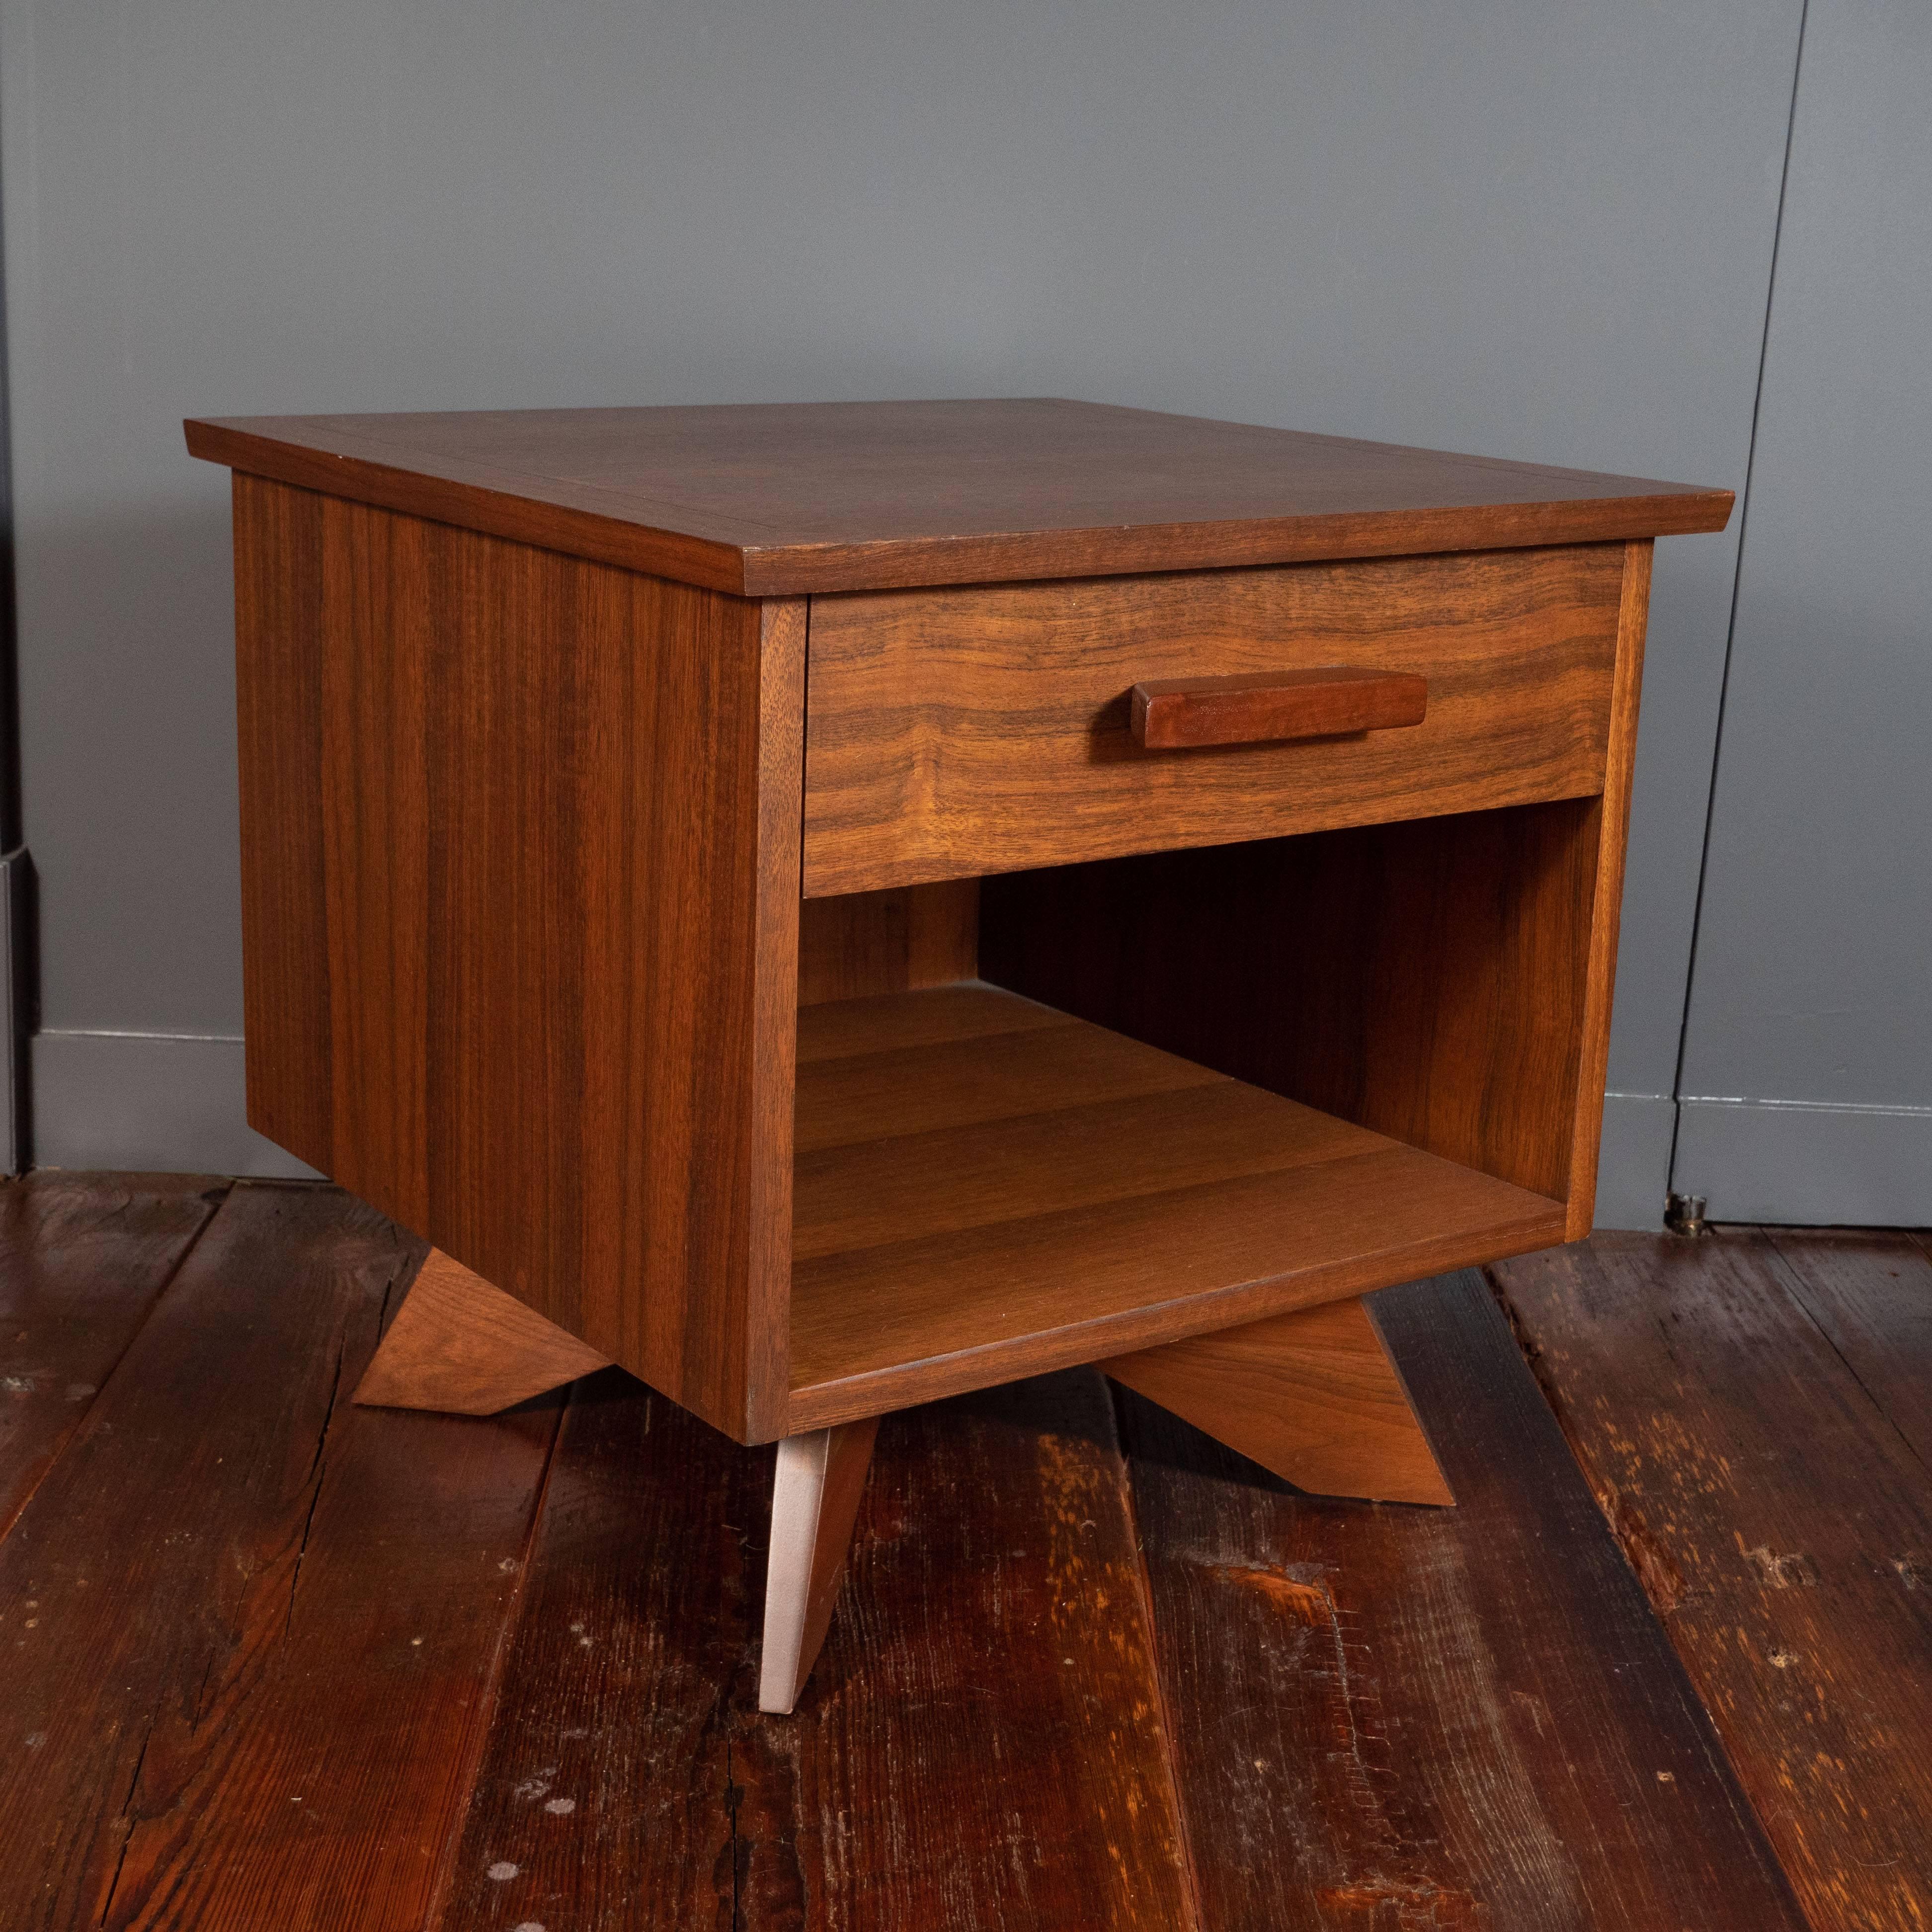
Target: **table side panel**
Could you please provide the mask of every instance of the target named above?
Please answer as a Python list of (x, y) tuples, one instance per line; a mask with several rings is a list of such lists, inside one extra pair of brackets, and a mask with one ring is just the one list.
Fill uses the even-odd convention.
[(247, 1115), (254, 1128), (308, 1163), (326, 1172), (332, 1163), (332, 1047), (323, 842), (321, 662), (322, 497), (238, 472), (232, 477), (241, 872)]
[[(806, 760), (805, 889), (809, 896), (1595, 794), (1603, 786), (1624, 547), (1588, 545), (1172, 575), (824, 597), (813, 601)], [(1129, 728), (1131, 686), (1148, 678), (1210, 676), (1340, 664), (1426, 677), (1428, 716), (1416, 727), (1288, 742), (1148, 752)]]
[(1600, 1141), (1654, 546), (1648, 538), (1627, 544), (1620, 603), (1618, 650), (1604, 788), (1590, 829), (1597, 840), (1574, 1126), (1565, 1195), (1568, 1205), (1565, 1239), (1581, 1240), (1592, 1232)]
[(248, 894), (244, 902), (251, 1121), (475, 1271), (741, 1440), (772, 1432), (787, 1394), (784, 1311), (790, 1238), (790, 1111), (797, 952), (799, 778), (805, 611), (801, 601), (759, 604), (256, 479), (237, 478), (238, 577), (259, 586), (239, 629)]

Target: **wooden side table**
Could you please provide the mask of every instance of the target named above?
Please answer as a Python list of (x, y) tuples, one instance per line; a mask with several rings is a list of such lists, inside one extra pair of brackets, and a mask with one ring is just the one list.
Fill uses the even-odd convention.
[(614, 1360), (744, 1444), (779, 1439), (760, 1703), (790, 1709), (823, 1636), (881, 1413), (1046, 1369), (1094, 1362), (1291, 1480), (1322, 1492), (1442, 1504), (1451, 1499), (1362, 1298), (1384, 1285), (1584, 1234), (1591, 1213), (1652, 538), (1724, 526), (1730, 494), (1054, 400), (241, 419), (189, 423), (189, 448), (234, 470), (249, 1119), (435, 1246), (358, 1394), (362, 1400), (486, 1412)]

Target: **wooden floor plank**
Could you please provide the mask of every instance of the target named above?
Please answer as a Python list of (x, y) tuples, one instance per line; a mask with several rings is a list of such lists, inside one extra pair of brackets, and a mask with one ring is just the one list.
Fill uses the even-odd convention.
[(387, 1222), (333, 1190), (243, 1185), (236, 1190), (134, 1341), (99, 1402), (0, 1546), (0, 1726), (14, 1746), (0, 1756), (0, 1838), (33, 1885), (11, 1902), (11, 1928), (335, 1928), (416, 1932), (427, 1913), (473, 1762), (472, 1740), (516, 1582), (555, 1413), (475, 1421), (352, 1408), (346, 1400), (375, 1343), (386, 1301), (418, 1255)]
[(1786, 1271), (1786, 1284), (1894, 1428), (1904, 1437), (1932, 1478), (1932, 1258), (1918, 1239), (1900, 1231), (1766, 1228), (1762, 1233)]
[(748, 1928), (782, 1924), (794, 1898), (807, 1907), (807, 1925), (886, 1932), (910, 1927), (1121, 1928), (1179, 1932), (1196, 1924), (1123, 1467), (1103, 1382), (1082, 1370), (939, 1403), (885, 1420), (839, 1616), (796, 1714), (748, 1724), (739, 1732), (733, 1762), (754, 1838), (740, 1894)]
[(206, 1176), (78, 1174), (51, 1170), (0, 1184), (0, 1536), (3, 1534), (72, 1434), (167, 1282), (218, 1207), (228, 1184)]
[[(1910, 1239), (1777, 1237), (1735, 1228), (1706, 1238), (1599, 1234), (1590, 1245), (1507, 1264), (1497, 1275), (1576, 1454), (1664, 1616), (1668, 1631), (1712, 1712), (1736, 1771), (1816, 1930), (1922, 1928), (1932, 1915), (1932, 1489), (1922, 1450), (1926, 1409), (1922, 1270)], [(1881, 1359), (1895, 1334), (1898, 1360)]]
[(1378, 1295), (1376, 1313), (1460, 1502), (1453, 1510), (1340, 1503), (1299, 1496), (1128, 1391), (1118, 1391), (1205, 1921), (1219, 1932), (1796, 1932), (1802, 1922), (1719, 1753), (1708, 1720), (1602, 1520), (1480, 1276), (1466, 1273)]
[(470, 1810), (437, 1925), (444, 1932), (478, 1932), (541, 1923), (560, 1932), (629, 1932), (632, 1928), (731, 1928), (734, 1880), (730, 1749), (734, 1714), (749, 1699), (758, 1607), (753, 1546), (769, 1502), (773, 1451), (744, 1449), (614, 1369), (578, 1383), (571, 1391)]
[(1097, 1377), (1054, 1377), (886, 1419), (832, 1636), (794, 1716), (764, 1718), (755, 1710), (757, 1639), (772, 1456), (737, 1448), (661, 1400), (614, 1377), (580, 1386), (566, 1414), (538, 1540), (442, 1927), (608, 1932), (653, 1926), (999, 1932), (1005, 1928), (1188, 1928), (1194, 1924), (1118, 1451)]
[[(1496, 1270), (1590, 1480), (1585, 1485), (1474, 1277), (1378, 1296), (1376, 1307), (1462, 1505), (1445, 1513), (1303, 1498), (1125, 1391), (1132, 1498), (1097, 1379), (1074, 1372), (888, 1418), (833, 1634), (795, 1717), (764, 1719), (754, 1708), (771, 1451), (741, 1450), (614, 1371), (548, 1402), (489, 1420), (351, 1408), (347, 1398), (420, 1249), (332, 1190), (242, 1185), (217, 1211), (206, 1180), (50, 1176), (0, 1188), (1, 1366), (0, 1478), (27, 1496), (0, 1555), (0, 1927), (454, 1932), (645, 1928), (1330, 1928), (1332, 1932), (1794, 1931), (1801, 1921), (1772, 1858), (1784, 1858), (1815, 1929), (1922, 1928), (1932, 1899), (1932, 1257), (1914, 1235), (1738, 1230), (1700, 1241), (1613, 1236)], [(1588, 1497), (1591, 1486), (1664, 1615), (1660, 1630)]]

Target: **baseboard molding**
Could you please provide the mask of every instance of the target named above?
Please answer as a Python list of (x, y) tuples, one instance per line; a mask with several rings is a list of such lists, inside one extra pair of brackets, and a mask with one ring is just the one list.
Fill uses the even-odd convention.
[(1669, 1189), (1672, 1145), (1676, 1131), (1676, 1102), (1667, 1096), (1610, 1093), (1606, 1095), (1598, 1168), (1594, 1226), (1607, 1229), (1661, 1231), (1666, 1198)]
[(1672, 1186), (1679, 1195), (1704, 1196), (1708, 1220), (1807, 1226), (1922, 1226), (1932, 1225), (1932, 1108), (1844, 1106), (1820, 1103), (1695, 1097), (1683, 1100)]
[(237, 1038), (44, 1030), (29, 1040), (32, 1159), (36, 1166), (312, 1178), (315, 1172), (249, 1128), (245, 1120), (243, 1043)]
[[(1604, 1228), (1661, 1229), (1666, 1192), (1704, 1196), (1708, 1219), (1798, 1225), (1932, 1226), (1932, 1108), (1868, 1108), (1696, 1097), (1677, 1104), (1667, 1096), (1610, 1093), (1605, 1100), (1595, 1222)], [(32, 1156), (36, 1166), (314, 1178), (315, 1172), (247, 1126), (242, 1041), (235, 1038), (50, 1030), (31, 1037)]]

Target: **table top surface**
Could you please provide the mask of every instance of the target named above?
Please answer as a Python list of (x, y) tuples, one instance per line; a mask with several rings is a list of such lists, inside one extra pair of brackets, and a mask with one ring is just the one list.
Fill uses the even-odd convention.
[(1096, 575), (1635, 538), (1722, 529), (1732, 507), (1730, 491), (1073, 401), (1043, 398), (242, 418), (192, 421), (186, 425), (191, 453), (252, 474), (740, 595), (764, 596)]

